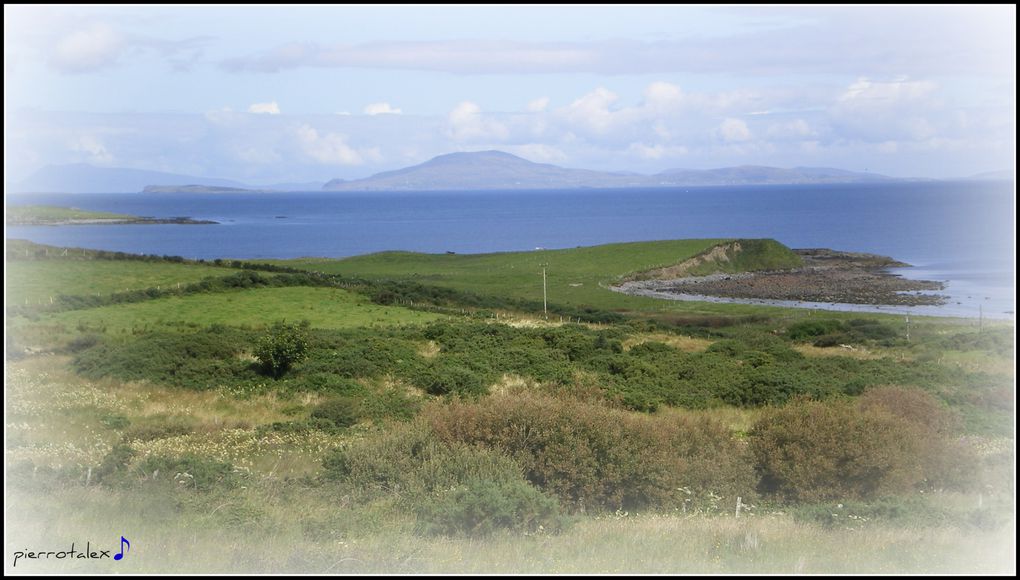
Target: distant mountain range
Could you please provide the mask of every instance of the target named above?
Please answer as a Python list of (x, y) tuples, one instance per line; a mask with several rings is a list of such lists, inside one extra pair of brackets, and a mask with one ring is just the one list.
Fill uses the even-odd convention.
[(484, 151), (467, 153), (454, 153), (438, 156), (422, 164), (397, 170), (379, 173), (368, 178), (350, 181), (332, 180), (323, 186), (324, 190), (338, 191), (353, 190), (363, 191), (384, 190), (468, 190), (491, 189), (561, 189), (589, 187), (625, 187), (646, 185), (649, 177), (579, 169), (569, 169), (549, 164), (535, 163), (505, 152), (495, 151)]
[[(123, 168), (101, 168), (83, 164), (45, 166), (20, 183), (8, 185), (11, 193), (53, 192), (72, 193), (235, 193), (285, 191), (375, 191), (555, 189), (782, 184), (866, 183), (900, 181), (917, 181), (926, 179), (902, 179), (871, 173), (854, 172), (831, 168), (808, 167), (782, 168), (759, 166), (742, 166), (703, 170), (673, 169), (650, 175), (621, 171), (613, 172), (566, 168), (550, 164), (536, 163), (502, 151), (482, 151), (441, 155), (421, 164), (350, 181), (335, 179), (328, 182), (284, 183), (265, 186), (255, 186), (232, 180)], [(962, 179), (981, 180), (1013, 180), (1013, 170), (976, 174)]]
[(606, 188), (674, 186), (775, 184), (818, 183), (849, 183), (897, 181), (896, 178), (870, 173), (858, 173), (837, 169), (800, 167), (791, 169), (757, 166), (745, 166), (705, 170), (669, 170), (653, 175), (573, 169), (533, 162), (499, 150), (441, 155), (419, 165), (393, 171), (383, 172), (364, 179), (350, 181), (332, 180), (323, 186), (323, 190), (338, 191), (526, 189)]

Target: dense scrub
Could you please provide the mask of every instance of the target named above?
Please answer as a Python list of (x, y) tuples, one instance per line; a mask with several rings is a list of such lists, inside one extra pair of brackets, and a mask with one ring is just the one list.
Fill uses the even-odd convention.
[[(867, 388), (883, 385), (919, 386), (962, 409), (992, 409), (1004, 405), (1000, 378), (955, 367), (927, 364), (922, 361), (864, 360), (842, 357), (806, 357), (790, 347), (789, 342), (775, 335), (749, 330), (735, 330), (703, 352), (684, 352), (663, 343), (645, 342), (625, 351), (621, 345), (630, 330), (624, 325), (596, 331), (576, 324), (545, 328), (520, 328), (484, 322), (457, 321), (390, 330), (337, 330), (307, 329), (306, 358), (280, 374), (272, 387), (292, 392), (305, 390), (363, 397), (365, 380), (398, 379), (430, 395), (480, 396), (505, 375), (517, 376), (568, 389), (583, 382), (596, 385), (606, 399), (617, 400), (632, 410), (653, 411), (664, 405), (694, 408), (709, 408), (727, 404), (741, 407), (780, 405), (799, 395), (817, 399), (864, 393)], [(276, 373), (254, 362), (262, 332), (217, 326), (188, 333), (151, 332), (123, 338), (91, 335), (76, 347), (75, 369), (91, 379), (106, 376), (200, 389), (259, 384)], [(418, 350), (429, 341), (439, 347), (438, 355), (426, 358)]]
[(452, 401), (447, 404), (429, 406), (422, 415), (438, 439), (449, 444), (469, 444), (503, 452), (522, 466), (529, 482), (553, 494), (576, 509), (614, 510), (623, 509), (695, 507), (709, 500), (710, 495), (748, 497), (753, 491), (753, 475), (743, 449), (724, 426), (712, 421), (638, 415), (565, 396), (556, 397), (526, 391), (492, 396), (476, 402)]
[(948, 488), (965, 489), (975, 482), (976, 453), (958, 439), (958, 422), (932, 395), (918, 389), (884, 387), (871, 390), (858, 400), (820, 402), (801, 399), (782, 407), (767, 409), (749, 433), (750, 448), (761, 479), (762, 491), (790, 500), (811, 502), (842, 499), (872, 500), (885, 496), (906, 494), (919, 489)]

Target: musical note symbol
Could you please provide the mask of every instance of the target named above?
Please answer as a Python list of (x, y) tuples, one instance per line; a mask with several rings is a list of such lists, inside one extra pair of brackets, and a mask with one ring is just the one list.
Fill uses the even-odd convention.
[(121, 542), (120, 553), (114, 555), (114, 559), (118, 561), (124, 557), (124, 549), (125, 543), (130, 551), (130, 542), (125, 538), (121, 535)]

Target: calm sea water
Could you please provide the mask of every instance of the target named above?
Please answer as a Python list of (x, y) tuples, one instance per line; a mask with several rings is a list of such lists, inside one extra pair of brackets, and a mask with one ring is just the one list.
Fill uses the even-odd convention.
[(683, 238), (769, 237), (795, 248), (822, 247), (887, 255), (915, 266), (896, 272), (908, 277), (946, 281), (950, 304), (939, 312), (955, 315), (1011, 318), (1015, 303), (1015, 195), (1013, 182), (935, 182), (883, 184), (715, 187), (648, 189), (505, 192), (475, 192), (207, 194), (44, 194), (7, 196), (7, 205), (48, 204), (157, 217), (185, 216), (218, 221), (221, 225), (151, 225), (139, 226), (7, 227), (6, 236), (54, 245), (201, 258), (238, 258), (344, 257), (386, 250), (471, 253), (562, 248), (617, 242)]

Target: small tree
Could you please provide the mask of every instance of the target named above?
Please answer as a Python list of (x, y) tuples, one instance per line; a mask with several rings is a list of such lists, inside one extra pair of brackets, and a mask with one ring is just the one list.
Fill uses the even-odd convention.
[(253, 355), (259, 360), (263, 372), (277, 379), (287, 372), (292, 366), (305, 358), (308, 346), (306, 335), (302, 326), (277, 322), (266, 335), (259, 339), (255, 347)]

